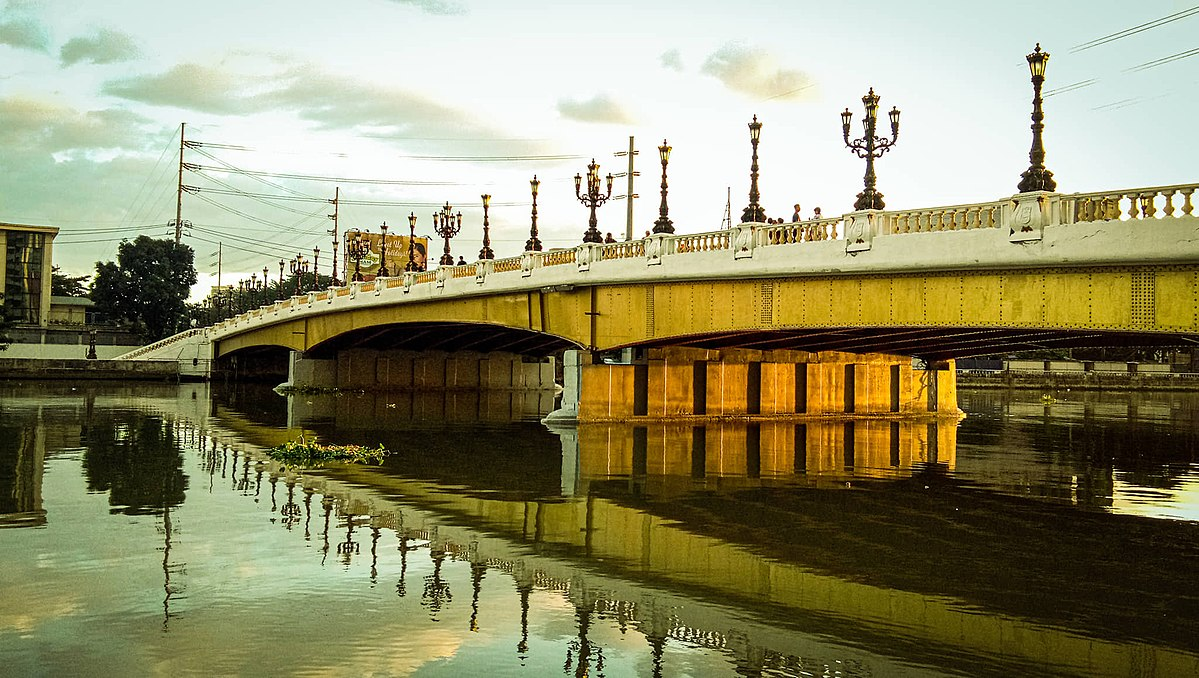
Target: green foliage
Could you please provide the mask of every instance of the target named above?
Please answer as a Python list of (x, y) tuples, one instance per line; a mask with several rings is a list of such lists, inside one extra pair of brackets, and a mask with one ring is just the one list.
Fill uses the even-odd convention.
[(323, 445), (311, 441), (301, 438), (267, 450), (268, 457), (289, 466), (300, 467), (318, 466), (324, 463), (333, 461), (364, 464), (368, 463), (381, 464), (384, 457), (391, 453), (380, 444), (377, 448), (370, 448), (357, 445)]
[(142, 235), (132, 242), (123, 240), (119, 247), (117, 262), (96, 262), (96, 274), (91, 285), (91, 296), (97, 310), (112, 319), (127, 321), (143, 329), (146, 340), (155, 341), (186, 328), (190, 325), (186, 304), (191, 286), (197, 281), (192, 248), (169, 240), (158, 240)]
[(83, 298), (88, 297), (87, 283), (89, 276), (69, 276), (62, 273), (59, 267), (55, 265), (52, 267), (51, 280), (51, 295)]

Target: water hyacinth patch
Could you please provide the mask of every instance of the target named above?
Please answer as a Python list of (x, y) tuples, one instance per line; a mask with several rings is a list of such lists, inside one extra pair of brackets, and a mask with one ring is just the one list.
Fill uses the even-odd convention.
[(381, 464), (385, 456), (392, 453), (381, 444), (375, 448), (366, 447), (359, 445), (324, 445), (301, 437), (297, 440), (290, 441), (279, 446), (271, 448), (266, 451), (270, 458), (290, 466), (315, 466), (327, 462), (335, 462), (369, 464)]

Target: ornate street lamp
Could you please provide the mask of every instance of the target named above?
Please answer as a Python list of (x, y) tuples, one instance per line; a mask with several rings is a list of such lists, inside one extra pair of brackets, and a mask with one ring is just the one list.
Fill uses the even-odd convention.
[(313, 291), (317, 291), (319, 288), (319, 254), (320, 250), (319, 247), (314, 247), (313, 252), (314, 255), (312, 269), (313, 269), (314, 279)]
[(415, 227), (417, 218), (413, 211), (408, 218), (410, 226), (410, 236), (408, 250), (408, 260), (405, 266), (405, 271), (416, 272), (424, 269), (415, 262)]
[(666, 233), (670, 234), (674, 233), (672, 222), (668, 217), (667, 190), (668, 188), (667, 179), (667, 166), (672, 148), (664, 139), (662, 146), (658, 147), (662, 168), (661, 198), (660, 215), (653, 228), (653, 233)]
[(876, 128), (879, 97), (871, 89), (862, 99), (865, 109), (865, 116), (863, 120), (864, 137), (850, 141), (849, 137), (852, 115), (848, 108), (841, 114), (843, 126), (843, 138), (845, 143), (858, 157), (866, 159), (866, 172), (864, 178), (864, 191), (858, 194), (854, 206), (855, 210), (879, 210), (884, 209), (883, 195), (876, 190), (876, 175), (874, 169), (874, 159), (880, 157), (896, 143), (898, 134), (900, 111), (894, 107), (889, 113), (892, 135), (890, 140), (876, 137)]
[[(268, 276), (268, 267), (264, 266), (263, 270), (263, 275), (262, 279), (263, 281), (263, 287), (264, 291), (269, 289)], [(264, 293), (264, 301), (266, 295)]]
[(368, 244), (361, 236), (361, 232), (355, 229), (346, 235), (350, 236), (347, 241), (346, 248), (347, 255), (354, 264), (354, 272), (351, 278), (351, 282), (360, 282), (364, 279), (360, 270), (360, 262), (366, 255)]
[(537, 220), (537, 198), (540, 181), (538, 180), (536, 174), (530, 181), (532, 197), (531, 228), (530, 233), (530, 237), (526, 242), (525, 251), (542, 251), (542, 244), (538, 237)]
[(589, 226), (583, 237), (583, 243), (603, 243), (603, 238), (597, 227), (596, 208), (610, 199), (612, 191), (613, 177), (609, 172), (606, 178), (606, 194), (600, 194), (600, 177), (598, 171), (600, 166), (593, 159), (588, 166), (587, 185), (587, 190), (586, 194), (581, 193), (582, 183), (582, 178), (580, 174), (576, 174), (575, 178), (576, 196), (579, 201), (590, 209)]
[(298, 296), (301, 291), (301, 283), (303, 275), (307, 273), (309, 267), (308, 262), (304, 259), (302, 255), (298, 253), (296, 257), (292, 261), (290, 265), (291, 273), (295, 276), (296, 280), (295, 295)]
[(758, 148), (762, 124), (758, 121), (755, 114), (749, 126), (752, 150), (751, 171), (751, 182), (749, 194), (749, 204), (743, 211), (741, 219), (742, 223), (761, 223), (766, 221), (765, 211), (759, 204), (760, 196), (758, 186)]
[(284, 275), (285, 261), (282, 259), (280, 259), (279, 264), (279, 271), (280, 269), (278, 292), (280, 299), (282, 299), (284, 295)]
[(479, 253), (479, 260), (485, 260), (494, 259), (495, 257), (490, 245), (489, 226), (489, 204), (491, 196), (488, 194), (482, 194), (481, 197), (484, 211), (483, 226), (483, 235), (482, 248)]
[(376, 277), (388, 277), (390, 274), (386, 264), (386, 254), (387, 234), (388, 228), (385, 220), (381, 225), (381, 242), (380, 263), (380, 267), (377, 272)]
[(1033, 140), (1029, 155), (1030, 167), (1022, 174), (1022, 178), (1018, 186), (1019, 192), (1056, 191), (1056, 185), (1051, 172), (1044, 165), (1045, 153), (1042, 141), (1043, 122), (1042, 99), (1041, 93), (1046, 65), (1050, 54), (1042, 51), (1038, 42), (1034, 51), (1026, 56), (1030, 69), (1034, 93), (1032, 119)]
[(454, 260), (450, 248), (450, 239), (460, 232), (462, 221), (462, 215), (460, 210), (456, 215), (452, 213), (452, 208), (447, 201), (445, 205), (440, 211), (433, 214), (434, 230), (438, 236), (444, 238), (444, 252), (438, 263), (442, 265), (454, 265)]

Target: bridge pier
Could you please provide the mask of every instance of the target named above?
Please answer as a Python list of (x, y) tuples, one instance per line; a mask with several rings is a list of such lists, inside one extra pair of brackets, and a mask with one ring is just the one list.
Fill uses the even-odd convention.
[(687, 417), (867, 416), (912, 417), (941, 413), (947, 416), (957, 415), (956, 378), (952, 361), (931, 364), (925, 368), (913, 366), (912, 358), (880, 354), (730, 349), (661, 348), (633, 350), (631, 362), (619, 363), (580, 351), (567, 351), (564, 360), (564, 386), (561, 409), (551, 414), (550, 420), (617, 421)]

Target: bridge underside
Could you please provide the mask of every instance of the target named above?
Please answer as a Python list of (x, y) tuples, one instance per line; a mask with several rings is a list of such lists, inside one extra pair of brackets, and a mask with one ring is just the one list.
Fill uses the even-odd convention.
[(340, 352), (354, 349), (457, 352), (500, 352), (539, 357), (553, 355), (567, 348), (577, 348), (575, 344), (555, 336), (502, 326), (473, 323), (433, 322), (420, 322), (377, 326), (353, 330), (312, 347), (306, 354), (313, 358), (333, 358)]
[(1071, 330), (1021, 330), (986, 328), (909, 327), (905, 328), (839, 328), (780, 330), (760, 330), (712, 333), (639, 344), (650, 347), (689, 347), (707, 349), (743, 348), (762, 350), (838, 351), (852, 353), (882, 353), (913, 356), (936, 360), (1058, 348), (1120, 347), (1199, 347), (1199, 338), (1178, 334), (1152, 334)]

